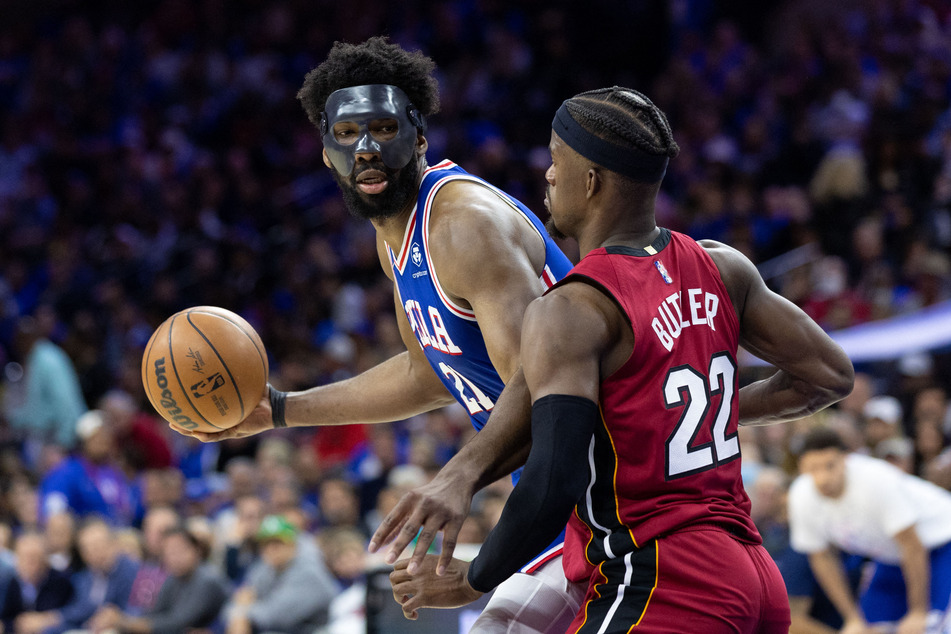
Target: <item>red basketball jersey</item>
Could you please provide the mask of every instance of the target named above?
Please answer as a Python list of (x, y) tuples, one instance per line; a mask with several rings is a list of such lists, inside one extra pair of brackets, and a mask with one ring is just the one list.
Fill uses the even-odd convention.
[(762, 541), (750, 517), (750, 503), (742, 484), (738, 428), (737, 377), (738, 319), (715, 263), (697, 242), (686, 236), (664, 229), (649, 248), (610, 247), (596, 249), (583, 258), (562, 283), (587, 277), (615, 299), (626, 314), (634, 333), (634, 351), (622, 368), (601, 382), (600, 399), (601, 419), (589, 448), (590, 482), (568, 525), (563, 563), (569, 580), (587, 579), (598, 564), (633, 551), (657, 536), (698, 524), (714, 524), (753, 544)]

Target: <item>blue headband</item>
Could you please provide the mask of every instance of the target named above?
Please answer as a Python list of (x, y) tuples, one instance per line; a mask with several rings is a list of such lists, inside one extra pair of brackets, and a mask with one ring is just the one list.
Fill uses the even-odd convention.
[(609, 170), (625, 176), (637, 182), (646, 183), (656, 183), (662, 180), (666, 172), (668, 161), (667, 156), (651, 155), (639, 150), (622, 147), (604, 140), (584, 129), (570, 114), (565, 101), (556, 112), (552, 125), (553, 130), (567, 145), (580, 155)]

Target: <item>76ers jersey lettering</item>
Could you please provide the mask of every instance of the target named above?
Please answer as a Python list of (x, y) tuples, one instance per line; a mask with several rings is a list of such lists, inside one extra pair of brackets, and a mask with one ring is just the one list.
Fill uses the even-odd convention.
[[(450, 161), (444, 161), (426, 170), (419, 190), (417, 203), (408, 222), (400, 252), (396, 254), (387, 246), (401, 304), (414, 333), (429, 362), (444, 385), (467, 410), (476, 429), (482, 429), (504, 386), (489, 357), (481, 331), (472, 310), (452, 302), (439, 284), (439, 276), (430, 259), (429, 221), (434, 198), (441, 187), (449, 182), (463, 180), (488, 188), (496, 194), (517, 214), (521, 214), (535, 229), (546, 243), (546, 263), (542, 279), (550, 287), (571, 268), (570, 263), (547, 234), (539, 220), (518, 201), (482, 180), (469, 174)], [(491, 236), (474, 236), (473, 239), (491, 239)]]

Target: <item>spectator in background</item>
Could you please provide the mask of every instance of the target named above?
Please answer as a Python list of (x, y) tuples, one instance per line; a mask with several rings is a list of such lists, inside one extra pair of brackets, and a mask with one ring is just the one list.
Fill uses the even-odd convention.
[(7, 495), (9, 504), (12, 509), (12, 533), (19, 534), (26, 532), (40, 530), (39, 497), (36, 487), (32, 483), (29, 478), (20, 476), (11, 483)]
[(74, 592), (68, 576), (64, 573), (50, 568), (47, 558), (48, 554), (43, 536), (33, 531), (19, 535), (14, 546), (16, 575), (7, 588), (0, 611), (0, 618), (6, 632), (38, 632), (59, 623), (59, 611), (72, 600)]
[(39, 321), (31, 317), (23, 317), (17, 324), (15, 346), (23, 360), (24, 378), (21, 397), (23, 401), (13, 405), (6, 413), (12, 427), (35, 442), (52, 442), (69, 451), (76, 443), (76, 422), (87, 409), (74, 365), (65, 352), (58, 346), (48, 339)]
[(76, 540), (76, 521), (72, 513), (68, 511), (63, 511), (47, 518), (44, 533), (51, 567), (64, 572), (70, 575), (83, 566), (78, 554)]
[(261, 559), (248, 571), (246, 584), (234, 593), (231, 605), (227, 612), (227, 634), (246, 634), (277, 631), (287, 634), (310, 634), (315, 628), (327, 624), (328, 608), (338, 589), (334, 581), (315, 548), (304, 548), (302, 534), (282, 516), (268, 515), (262, 522), (257, 534)]
[[(845, 621), (844, 632), (864, 633), (873, 625), (896, 624), (901, 633), (922, 633), (940, 623), (951, 600), (951, 493), (912, 475), (905, 474), (882, 461), (858, 454), (849, 454), (841, 438), (831, 429), (817, 428), (805, 436), (799, 456), (800, 475), (790, 488), (788, 504), (793, 548), (808, 555), (810, 567), (819, 583)], [(874, 563), (874, 573), (860, 597), (855, 598), (847, 582), (841, 559), (836, 549), (871, 559)]]
[(72, 456), (65, 459), (45, 476), (40, 486), (40, 517), (47, 517), (68, 509), (80, 517), (94, 514), (107, 518), (116, 525), (128, 525), (133, 518), (133, 494), (125, 475), (115, 462), (116, 454), (113, 431), (103, 411), (93, 410), (82, 415), (76, 423), (77, 434), (80, 440), (79, 450)]
[(889, 438), (900, 437), (904, 435), (903, 422), (903, 409), (901, 403), (892, 396), (883, 395), (870, 398), (863, 407), (863, 417), (864, 421), (863, 430), (867, 446), (872, 452), (878, 443)]
[(262, 521), (265, 515), (265, 504), (259, 497), (251, 495), (239, 497), (235, 504), (235, 520), (225, 538), (224, 560), (225, 574), (232, 583), (239, 584), (244, 580), (245, 574), (258, 555), (257, 541), (256, 537)]
[(318, 520), (320, 528), (360, 527), (360, 502), (354, 487), (348, 482), (341, 478), (327, 478), (321, 484), (319, 490), (318, 506), (319, 516)]
[(90, 621), (90, 627), (95, 631), (114, 629), (130, 634), (180, 634), (191, 629), (209, 627), (216, 619), (227, 598), (227, 583), (221, 574), (205, 562), (207, 551), (204, 544), (186, 529), (182, 527), (176, 527), (165, 533), (162, 539), (162, 565), (168, 576), (162, 586), (154, 606), (143, 616), (134, 616), (115, 606), (108, 605), (97, 611)]
[(159, 423), (156, 418), (140, 411), (131, 395), (119, 389), (113, 389), (106, 393), (98, 402), (98, 407), (112, 423), (115, 431), (115, 440), (122, 457), (121, 463), (131, 478), (138, 472), (151, 469), (164, 469), (172, 466), (171, 450), (168, 442), (158, 428)]
[(133, 616), (145, 614), (153, 608), (167, 575), (166, 571), (161, 564), (162, 552), (162, 542), (165, 534), (175, 528), (181, 520), (177, 512), (169, 507), (154, 507), (147, 512), (143, 520), (142, 531), (143, 558), (133, 585), (127, 606), (127, 613)]
[(336, 594), (329, 607), (328, 624), (315, 634), (348, 634), (366, 630), (366, 601), (367, 593), (366, 578), (367, 566), (366, 537), (358, 531), (350, 528), (339, 528), (322, 532), (318, 537), (322, 552), (326, 553), (328, 567), (342, 590)]
[(138, 564), (120, 553), (113, 529), (103, 520), (94, 518), (85, 522), (78, 532), (78, 545), (85, 568), (73, 575), (72, 582), (75, 593), (74, 599), (58, 613), (58, 620), (54, 627), (48, 628), (44, 634), (53, 634), (81, 628), (102, 606), (111, 605), (123, 611), (126, 607), (138, 569)]

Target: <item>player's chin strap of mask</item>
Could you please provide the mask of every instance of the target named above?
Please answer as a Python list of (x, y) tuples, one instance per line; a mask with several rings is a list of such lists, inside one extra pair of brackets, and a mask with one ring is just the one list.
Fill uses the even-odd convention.
[(497, 526), (492, 530), (469, 569), (467, 579), (472, 588), (481, 592), (488, 592), (517, 571), (537, 555), (559, 535), (588, 484), (588, 449), (599, 415), (598, 406), (589, 399), (576, 396), (556, 394), (539, 398), (532, 407), (532, 448), (518, 483), (507, 501)]

